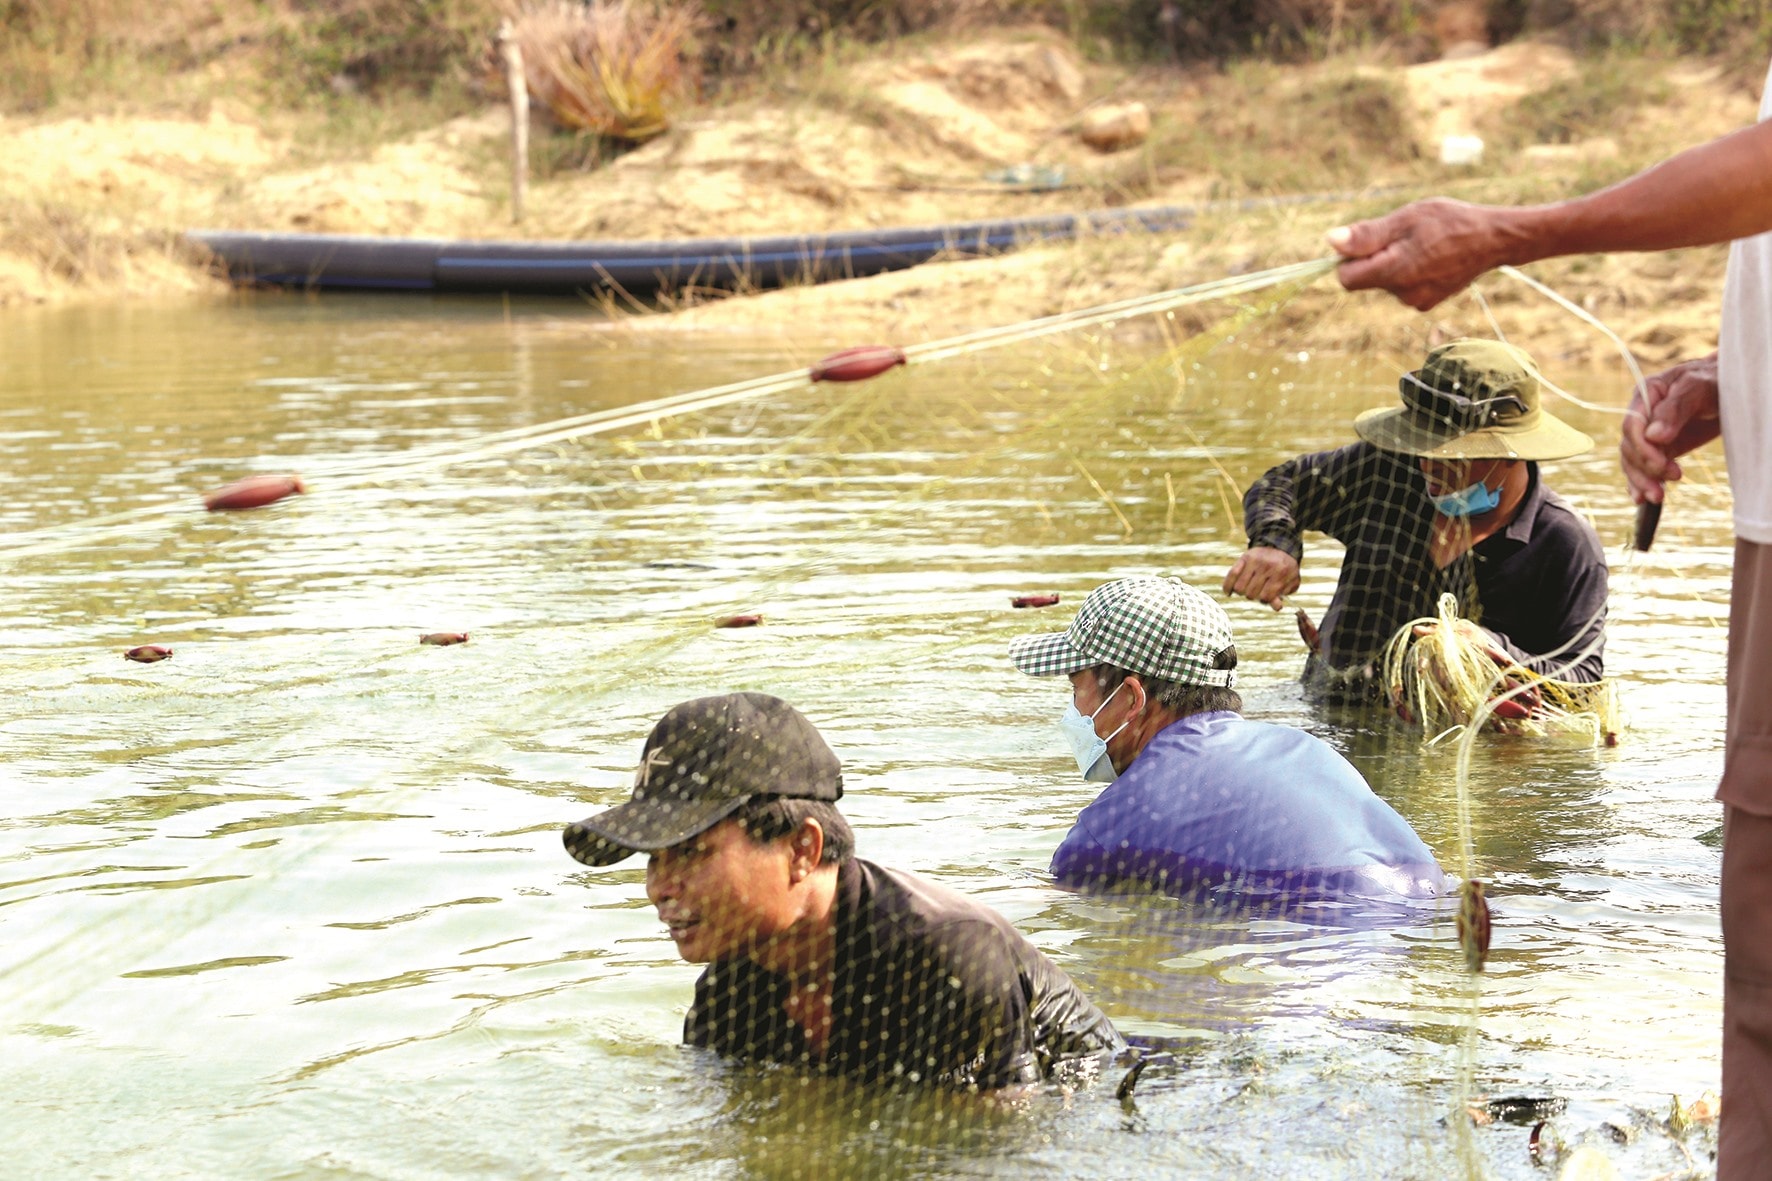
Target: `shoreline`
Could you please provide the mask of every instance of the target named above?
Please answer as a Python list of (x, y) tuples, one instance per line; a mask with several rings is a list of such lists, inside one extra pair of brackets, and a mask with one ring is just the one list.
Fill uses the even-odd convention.
[[(1447, 193), (1509, 205), (1546, 200), (1604, 185), (1684, 145), (1752, 121), (1755, 98), (1710, 62), (1673, 59), (1642, 63), (1657, 99), (1604, 121), (1612, 133), (1558, 144), (1505, 141), (1521, 103), (1552, 86), (1579, 86), (1590, 64), (1551, 44), (1520, 41), (1480, 54), (1404, 67), (1352, 56), (1290, 67), (1248, 62), (1217, 72), (1082, 62), (1064, 40), (1047, 30), (994, 31), (959, 45), (886, 46), (867, 58), (739, 102), (692, 111), (666, 136), (593, 169), (532, 176), (524, 224), (509, 223), (508, 109), (495, 105), (394, 140), (318, 145), (312, 128), (217, 96), (192, 113), (0, 120), (0, 314), (10, 307), (232, 297), (233, 290), (181, 236), (192, 228), (477, 240), (741, 238), (1183, 204), (1202, 211), (1182, 233), (1034, 245), (997, 257), (931, 263), (867, 278), (758, 292), (678, 294), (636, 307), (610, 296), (589, 301), (622, 332), (744, 332), (815, 341), (858, 336), (910, 338), (1001, 325), (1328, 255), (1326, 230), (1424, 195)], [(1487, 303), (1463, 296), (1429, 316), (1319, 280), (1273, 318), (1293, 348), (1415, 352), (1447, 336), (1504, 332), (1546, 356), (1586, 362), (1617, 355), (1610, 342), (1540, 296), (1493, 275), (1479, 284)], [(1713, 348), (1724, 252), (1695, 250), (1658, 255), (1582, 257), (1538, 263), (1530, 273), (1616, 329), (1648, 367)], [(1153, 113), (1145, 144), (1097, 153), (1070, 135), (1079, 110), (1136, 95)], [(1462, 127), (1485, 131), (1494, 145), (1479, 166), (1445, 166), (1432, 156), (1434, 137)], [(1003, 191), (978, 179), (1030, 161), (1066, 179), (1055, 191)], [(1303, 195), (1280, 186), (1303, 177), (1321, 178), (1329, 192)]]

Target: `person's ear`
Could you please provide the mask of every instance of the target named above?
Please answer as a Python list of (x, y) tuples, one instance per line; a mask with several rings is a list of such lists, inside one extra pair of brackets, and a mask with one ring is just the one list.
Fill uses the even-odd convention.
[(806, 818), (791, 839), (789, 870), (791, 883), (796, 884), (806, 879), (821, 864), (824, 840), (822, 826), (816, 819)]
[(1135, 674), (1129, 674), (1125, 682), (1129, 689), (1129, 696), (1130, 704), (1127, 716), (1128, 720), (1143, 714), (1149, 700), (1146, 688), (1141, 678)]

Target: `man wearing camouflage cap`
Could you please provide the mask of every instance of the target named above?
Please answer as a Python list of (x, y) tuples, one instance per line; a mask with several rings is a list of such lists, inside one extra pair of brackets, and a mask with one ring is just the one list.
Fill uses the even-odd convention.
[(1019, 638), (1009, 649), (1015, 666), (1031, 676), (1068, 676), (1072, 699), (1060, 724), (1085, 778), (1110, 784), (1081, 813), (1053, 857), (1052, 872), (1063, 883), (1088, 887), (1139, 879), (1174, 893), (1233, 893), (1245, 901), (1367, 897), (1430, 897), (1445, 891), (1445, 879), (1432, 854), (1405, 821), (1328, 745), (1301, 730), (1243, 719), (1233, 679), (1237, 659), (1229, 618), (1210, 597), (1176, 578), (1130, 576), (1092, 590), (1067, 631)]
[(1304, 531), (1324, 532), (1347, 546), (1337, 588), (1318, 629), (1301, 617), (1300, 628), (1311, 651), (1303, 676), (1309, 688), (1328, 697), (1360, 700), (1379, 695), (1374, 666), (1393, 634), (1414, 620), (1435, 615), (1441, 594), (1454, 594), (1461, 616), (1481, 626), (1493, 657), (1566, 683), (1600, 681), (1608, 580), (1604, 550), (1592, 525), (1542, 482), (1538, 462), (1568, 458), (1592, 449), (1592, 440), (1541, 408), (1542, 375), (1526, 352), (1502, 342), (1470, 338), (1441, 345), (1399, 383), (1402, 405), (1365, 411), (1353, 423), (1362, 442), (1289, 460), (1269, 470), (1243, 497), (1249, 547), (1227, 573), (1222, 589), (1278, 608), (1299, 586)]

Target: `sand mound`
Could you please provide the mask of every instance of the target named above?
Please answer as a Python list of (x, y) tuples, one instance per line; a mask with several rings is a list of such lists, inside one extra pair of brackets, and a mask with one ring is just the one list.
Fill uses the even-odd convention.
[(1527, 95), (1575, 77), (1578, 69), (1572, 54), (1558, 46), (1531, 42), (1516, 42), (1486, 52), (1419, 64), (1401, 71), (1401, 82), (1415, 114), (1417, 142), (1424, 154), (1435, 154), (1445, 136), (1474, 135), (1489, 118)]
[[(965, 43), (890, 48), (863, 62), (831, 61), (762, 97), (693, 111), (667, 135), (597, 168), (534, 178), (523, 225), (510, 224), (507, 111), (500, 106), (391, 143), (344, 149), (318, 165), (295, 160), (296, 116), (266, 124), (224, 104), (195, 117), (0, 120), (0, 303), (152, 295), (220, 284), (178, 251), (178, 235), (195, 227), (473, 238), (670, 238), (766, 235), (1011, 217), (1097, 207), (1131, 190), (1153, 203), (1189, 202), (1213, 195), (1217, 154), (1257, 150), (1175, 134), (1229, 101), (1260, 125), (1263, 101), (1316, 91), (1349, 62), (1265, 69), (1258, 93), (1165, 67), (1140, 72), (1081, 62), (1061, 38), (1041, 31), (984, 35)], [(994, 261), (936, 264), (902, 275), (716, 302), (632, 321), (630, 327), (834, 332), (916, 339), (1324, 254), (1323, 230), (1383, 205), (1345, 201), (1203, 216), (1189, 233), (1156, 240), (1085, 242)], [(1572, 76), (1579, 66), (1556, 46), (1523, 43), (1410, 68), (1356, 67), (1397, 83), (1412, 107), (1422, 158), (1372, 164), (1366, 182), (1436, 186), (1474, 175), (1434, 169), (1439, 137), (1469, 133), (1532, 91)], [(1574, 261), (1545, 271), (1564, 291), (1615, 322), (1652, 359), (1703, 346), (1715, 320), (1717, 257), (1695, 253), (1661, 259)], [(1613, 138), (1484, 163), (1493, 200), (1516, 201), (1509, 170), (1576, 177), (1643, 157), (1645, 143), (1685, 145), (1750, 120), (1754, 99), (1701, 63), (1661, 67), (1670, 97), (1607, 129)], [(1317, 347), (1351, 347), (1454, 330), (1457, 312), (1425, 320), (1377, 298), (1325, 295), (1305, 301), (1292, 324)], [(1148, 146), (1103, 156), (1076, 139), (1078, 118), (1096, 102), (1134, 100), (1150, 107), (1154, 125)], [(1501, 316), (1563, 321), (1568, 315), (1503, 291)], [(1311, 144), (1286, 144), (1283, 118), (1259, 151), (1310, 151)], [(1569, 351), (1594, 351), (1589, 329), (1568, 336)], [(561, 148), (538, 127), (534, 160)], [(1043, 185), (1011, 183), (1034, 173)]]
[(599, 172), (557, 182), (557, 199), (536, 211), (533, 228), (543, 236), (639, 238), (766, 234), (843, 229), (866, 224), (923, 224), (1070, 207), (1061, 195), (1021, 196), (1010, 209), (990, 175), (1012, 165), (1038, 161), (1049, 167), (1087, 168), (1089, 154), (1064, 133), (1084, 94), (1083, 74), (1067, 50), (1053, 42), (992, 42), (859, 67), (838, 76), (816, 79), (791, 109), (759, 104), (684, 124), (671, 135), (624, 156)]
[(240, 192), (240, 213), (255, 219), (255, 228), (318, 233), (343, 233), (444, 238), (488, 236), (500, 220), (495, 210), (506, 195), (489, 189), (486, 169), (476, 161), (494, 151), (507, 133), (508, 120), (497, 110), (468, 119), (460, 119), (406, 140), (377, 147), (369, 158), (298, 171), (271, 173), (249, 181)]
[(0, 192), (11, 199), (105, 210), (117, 222), (138, 210), (164, 210), (170, 219), (194, 216), (215, 204), (217, 189), (238, 177), (271, 167), (280, 148), (258, 128), (215, 109), (204, 119), (91, 117), (30, 124), (0, 122)]

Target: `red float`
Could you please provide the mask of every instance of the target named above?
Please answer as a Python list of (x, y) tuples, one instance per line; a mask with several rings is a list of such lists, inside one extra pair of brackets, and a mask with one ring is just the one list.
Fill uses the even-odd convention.
[(423, 644), (437, 646), (448, 646), (468, 642), (469, 633), (460, 633), (440, 632), (421, 635), (419, 642)]
[(810, 367), (809, 375), (812, 382), (826, 381), (849, 382), (871, 378), (891, 368), (908, 363), (904, 351), (898, 347), (881, 345), (854, 346), (831, 354)]
[(741, 614), (722, 618), (716, 622), (715, 626), (719, 628), (737, 628), (757, 626), (762, 624), (764, 617), (760, 614)]
[(306, 489), (299, 475), (263, 475), (247, 477), (206, 494), (203, 499), (207, 511), (236, 511), (263, 507), (292, 495), (304, 493)]
[(1011, 603), (1013, 608), (1037, 608), (1055, 605), (1060, 602), (1060, 596), (1056, 594), (1037, 594), (1013, 597)]
[[(1529, 718), (1543, 702), (1538, 687), (1534, 686), (1509, 696), (1501, 696), (1495, 700), (1493, 712), (1496, 717), (1513, 720)], [(1509, 692), (1515, 688), (1515, 683), (1509, 680), (1503, 682), (1503, 693)]]
[(170, 658), (173, 654), (173, 649), (169, 647), (160, 645), (143, 645), (129, 649), (123, 654), (126, 659), (141, 663), (153, 663)]
[(1511, 720), (1522, 720), (1528, 718), (1532, 712), (1530, 706), (1517, 698), (1506, 698), (1494, 701), (1493, 712), (1494, 717)]

